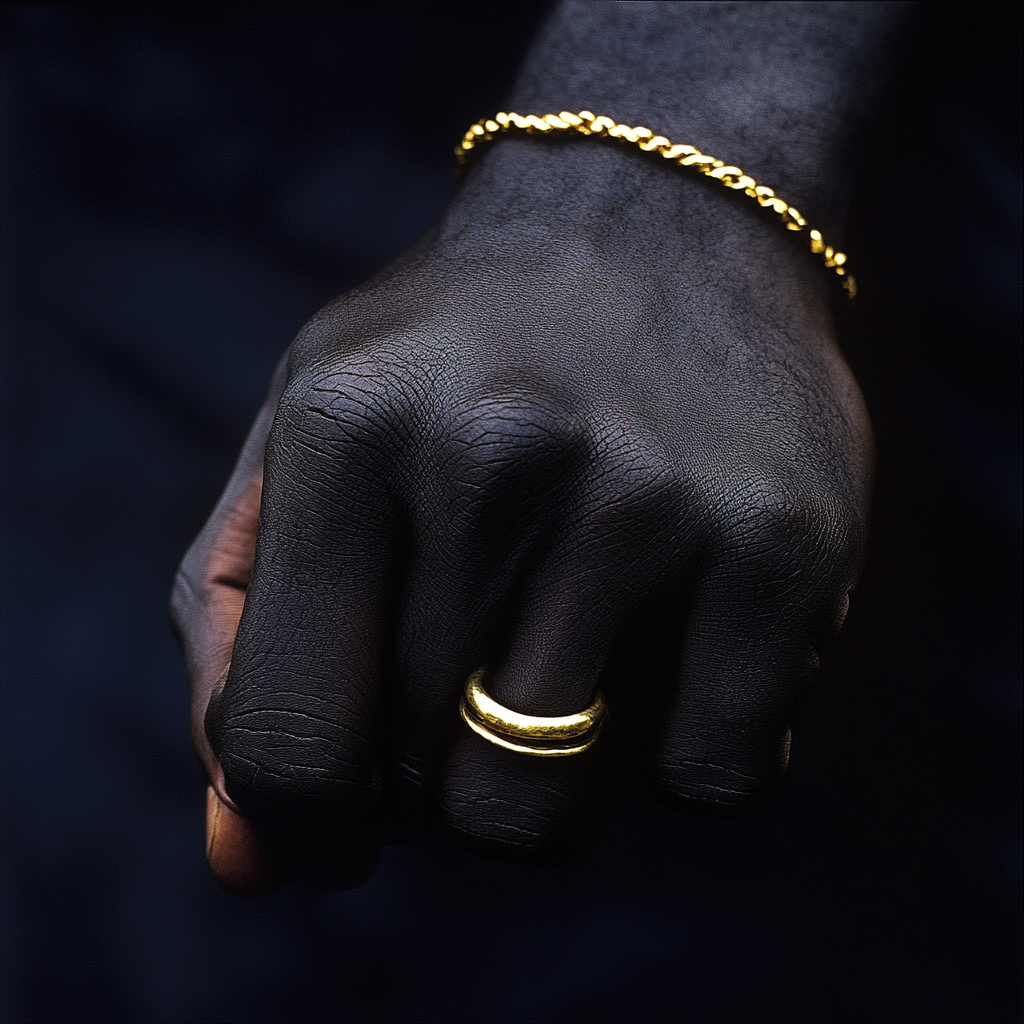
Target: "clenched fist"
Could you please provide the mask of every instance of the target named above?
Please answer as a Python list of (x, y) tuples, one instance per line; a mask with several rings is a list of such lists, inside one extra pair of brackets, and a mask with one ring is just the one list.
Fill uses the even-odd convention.
[[(863, 554), (872, 462), (871, 430), (859, 392), (837, 346), (829, 311), (831, 279), (776, 223), (678, 170), (595, 140), (506, 139), (481, 158), (436, 228), (380, 275), (322, 310), (302, 331), (282, 363), (224, 496), (182, 564), (171, 605), (192, 685), (192, 735), (209, 780), (210, 864), (221, 883), (237, 892), (262, 892), (287, 879), (326, 889), (358, 884), (372, 870), (380, 841), (443, 824), (457, 840), (487, 856), (552, 861), (572, 854), (594, 833), (612, 772), (637, 769), (669, 802), (707, 814), (746, 809), (783, 775), (788, 758), (790, 705), (817, 668), (816, 646), (841, 626)], [(516, 109), (602, 108), (580, 81), (611, 65), (625, 96), (612, 96), (618, 116), (721, 153), (752, 172), (769, 158), (736, 126), (720, 128), (721, 141), (691, 138), (701, 119), (683, 104), (657, 107), (649, 67), (630, 72), (584, 39), (569, 70), (555, 58), (570, 32), (612, 31), (633, 5), (560, 7), (525, 72)], [(595, 746), (573, 757), (537, 758), (499, 748), (469, 730), (457, 711), (467, 676), (486, 663), (488, 694), (514, 712), (551, 717), (581, 711), (603, 690), (611, 719)], [(839, 223), (842, 202), (823, 186), (845, 139), (818, 91), (805, 99), (805, 115), (824, 156), (795, 159), (777, 183), (807, 213)], [(703, 5), (638, 5), (629, 24), (659, 21), (686, 40), (736, 30)], [(867, 42), (884, 16), (836, 4)], [(812, 29), (815, 5), (763, 5)], [(764, 8), (751, 4), (755, 38), (771, 38)], [(688, 88), (714, 95), (706, 75)]]

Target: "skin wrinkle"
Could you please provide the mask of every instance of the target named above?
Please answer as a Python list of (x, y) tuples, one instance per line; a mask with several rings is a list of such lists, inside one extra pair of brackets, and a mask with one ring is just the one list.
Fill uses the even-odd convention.
[(512, 802), (480, 800), (462, 805), (465, 815), (473, 815), (487, 822), (486, 826), (473, 833), (459, 834), (459, 826), (449, 822), (457, 835), (475, 851), (485, 856), (494, 855), (494, 851), (502, 849), (520, 851), (518, 859), (535, 862), (536, 856), (531, 851), (548, 851), (555, 858), (560, 859), (557, 846), (553, 848), (551, 828), (544, 818), (550, 816), (550, 811), (545, 817), (524, 814), (524, 810)]
[(326, 792), (312, 791), (310, 784), (317, 771), (311, 767), (288, 764), (289, 772), (278, 772), (262, 761), (248, 761), (240, 757), (234, 767), (242, 775), (240, 769), (246, 765), (251, 766), (251, 777), (246, 784), (248, 789), (264, 796), (278, 797), (291, 795), (298, 796), (323, 796), (339, 798), (352, 798), (356, 805), (363, 803), (373, 788), (371, 782), (338, 780), (335, 772), (325, 773), (329, 786)]
[[(304, 764), (296, 758), (302, 754), (304, 742), (309, 737), (288, 737), (299, 742), (299, 746), (282, 741), (289, 734), (274, 730), (273, 735), (283, 739), (279, 745), (265, 743), (260, 731), (243, 728), (241, 732), (260, 736), (259, 750), (262, 756), (258, 759), (241, 754), (230, 755), (231, 768), (237, 772), (240, 766), (249, 765), (278, 782), (304, 778), (313, 770), (322, 774), (331, 786), (337, 785), (341, 787), (367, 784), (365, 779), (358, 781), (346, 777), (339, 773), (351, 769), (356, 776), (365, 775), (365, 767), (357, 758), (350, 762), (334, 757), (325, 765)], [(268, 755), (281, 752), (285, 755), (283, 760), (268, 759)]]
[[(299, 710), (288, 707), (275, 707), (271, 705), (264, 705), (247, 711), (243, 705), (232, 717), (232, 728), (244, 729), (252, 732), (263, 731), (275, 731), (281, 734), (297, 737), (308, 736), (295, 728), (295, 722), (305, 719), (318, 724), (325, 724), (334, 729), (336, 725), (332, 716), (318, 715), (312, 712), (307, 705)], [(262, 729), (246, 724), (246, 718), (254, 718), (262, 716), (272, 719), (278, 718), (282, 722), (290, 724), (291, 728), (281, 725), (273, 730)], [(343, 730), (362, 742), (369, 742), (369, 737), (351, 728)], [(312, 738), (317, 738), (317, 731), (315, 726)]]
[[(331, 782), (337, 781), (338, 767), (353, 767), (358, 771), (362, 770), (357, 762), (350, 766), (338, 761), (332, 762), (330, 769), (324, 766), (302, 762), (303, 746), (309, 747), (312, 738), (289, 733), (283, 730), (258, 730), (244, 727), (241, 731), (261, 737), (268, 731), (282, 740), (279, 745), (267, 745), (261, 742), (261, 748), (265, 754), (280, 751), (284, 753), (286, 759), (278, 763), (277, 769), (265, 759), (261, 759), (259, 763), (263, 771), (284, 778), (297, 778), (319, 773)], [(235, 756), (235, 765), (247, 763), (257, 764), (245, 757)], [(280, 765), (287, 767), (286, 771), (281, 770)]]
[(463, 797), (465, 803), (472, 804), (498, 806), (504, 805), (518, 809), (537, 812), (538, 818), (543, 818), (546, 807), (546, 801), (535, 802), (537, 796), (546, 795), (558, 801), (564, 801), (567, 795), (555, 786), (538, 786), (526, 791), (519, 791), (514, 800), (491, 795), (485, 797), (474, 791), (462, 791), (459, 795)]
[(761, 781), (757, 776), (745, 775), (726, 765), (714, 763), (707, 761), (680, 761), (666, 766), (669, 769), (674, 769), (686, 772), (693, 769), (701, 770), (710, 769), (728, 776), (734, 776), (744, 785), (740, 788), (732, 789), (726, 787), (705, 782), (696, 783), (703, 790), (712, 790), (733, 795), (743, 795)]
[[(329, 716), (312, 713), (303, 708), (299, 710), (292, 708), (278, 708), (270, 705), (265, 708), (250, 708), (231, 713), (225, 727), (232, 732), (246, 732), (275, 731), (283, 736), (304, 736), (315, 739), (329, 735), (333, 744), (349, 737), (355, 745), (364, 750), (372, 748), (374, 737), (370, 730), (360, 730), (356, 724), (357, 720), (367, 716), (357, 714), (349, 716), (351, 720), (344, 727), (336, 723), (337, 713)], [(299, 727), (302, 722), (310, 723), (307, 731)], [(235, 735), (231, 743), (242, 742)], [(264, 725), (260, 725), (264, 720), (270, 720)], [(310, 701), (306, 700), (304, 704), (308, 707)]]
[[(255, 753), (221, 754), (225, 770), (231, 773), (232, 784), (228, 794), (245, 810), (252, 802), (253, 794), (287, 799), (305, 796), (312, 772), (318, 775), (315, 795), (328, 796), (343, 795), (353, 790), (364, 790), (369, 797), (373, 790), (372, 770), (368, 769), (363, 758), (358, 756), (344, 759), (332, 757), (319, 764), (304, 764), (301, 760), (302, 755), (325, 757), (324, 751), (305, 750), (303, 744), (267, 745), (262, 736), (251, 737)], [(245, 738), (244, 733), (235, 741), (242, 746)]]

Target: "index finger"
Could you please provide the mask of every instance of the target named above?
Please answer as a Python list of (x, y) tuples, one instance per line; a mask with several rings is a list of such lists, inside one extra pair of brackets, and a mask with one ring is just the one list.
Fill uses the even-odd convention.
[(324, 379), (295, 381), (282, 399), (267, 446), (264, 489), (254, 565), (225, 686), (211, 701), (204, 724), (213, 750), (225, 771), (225, 793), (258, 827), (262, 839), (293, 881), (315, 888), (345, 888), (364, 881), (377, 861), (381, 783), (379, 732), (385, 658), (398, 591), (400, 520), (391, 479), (391, 439), (397, 396), (385, 374), (351, 366)]
[(175, 578), (170, 604), (171, 625), (184, 652), (190, 689), (190, 729), (193, 746), (208, 781), (206, 805), (207, 856), (213, 876), (224, 889), (239, 895), (260, 895), (278, 888), (283, 883), (279, 873), (261, 846), (257, 831), (226, 795), (223, 772), (209, 744), (203, 722), (211, 696), (225, 682), (254, 557), (262, 485), (264, 448), (286, 375), (286, 357), (280, 361), (264, 403), (248, 435), (227, 486), (207, 522), (187, 552)]

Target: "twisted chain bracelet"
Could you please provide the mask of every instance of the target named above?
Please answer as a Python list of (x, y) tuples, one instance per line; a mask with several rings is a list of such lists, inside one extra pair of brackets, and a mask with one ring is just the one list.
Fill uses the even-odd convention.
[[(586, 111), (575, 113), (564, 111), (557, 114), (523, 116), (515, 113), (499, 113), (492, 119), (482, 120), (471, 126), (454, 152), (461, 168), (467, 165), (474, 149), (502, 134), (538, 134), (555, 135), (574, 134), (609, 138), (633, 145), (645, 152), (656, 153), (682, 167), (689, 168), (753, 199), (760, 207), (773, 209), (789, 231), (801, 231), (808, 227), (806, 221), (797, 210), (776, 194), (772, 188), (758, 183), (738, 168), (701, 152), (691, 145), (676, 144), (644, 127), (632, 127)], [(855, 278), (847, 271), (847, 255), (826, 244), (819, 230), (809, 229), (810, 251), (821, 257), (825, 266), (840, 277), (842, 286), (851, 300), (857, 293)]]

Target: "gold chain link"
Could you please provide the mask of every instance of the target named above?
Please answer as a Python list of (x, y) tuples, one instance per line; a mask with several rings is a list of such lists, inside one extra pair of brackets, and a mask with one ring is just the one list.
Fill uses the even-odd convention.
[[(789, 231), (802, 231), (808, 226), (801, 214), (767, 186), (761, 185), (738, 168), (701, 152), (692, 146), (676, 144), (644, 127), (632, 127), (584, 110), (577, 114), (564, 111), (557, 114), (523, 116), (515, 113), (499, 113), (492, 119), (482, 120), (472, 125), (454, 151), (461, 168), (468, 163), (474, 149), (502, 134), (573, 134), (604, 137), (635, 145), (642, 151), (656, 153), (680, 166), (692, 169), (754, 199), (760, 207), (773, 209)], [(847, 255), (827, 245), (819, 231), (809, 229), (810, 251), (821, 256), (825, 266), (837, 273), (849, 298), (853, 299), (857, 292), (855, 278), (847, 272)]]

